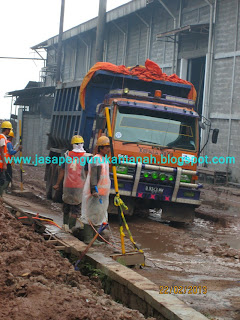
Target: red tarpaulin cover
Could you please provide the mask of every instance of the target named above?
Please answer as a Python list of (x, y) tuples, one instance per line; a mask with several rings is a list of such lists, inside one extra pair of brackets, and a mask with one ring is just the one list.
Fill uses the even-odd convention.
[(148, 59), (147, 59), (145, 63), (145, 67), (143, 66), (139, 66), (131, 68), (127, 68), (127, 67), (123, 65), (117, 66), (113, 64), (106, 62), (99, 62), (94, 65), (89, 71), (84, 78), (80, 88), (79, 99), (80, 97), (80, 103), (83, 109), (85, 109), (85, 101), (86, 89), (89, 82), (93, 76), (96, 71), (101, 70), (109, 71), (115, 73), (135, 76), (142, 80), (146, 81), (159, 80), (172, 82), (191, 85), (191, 89), (188, 95), (188, 99), (192, 99), (192, 100), (196, 101), (197, 94), (193, 84), (185, 80), (181, 79), (175, 74), (169, 76), (165, 73), (163, 73), (160, 67), (154, 62)]

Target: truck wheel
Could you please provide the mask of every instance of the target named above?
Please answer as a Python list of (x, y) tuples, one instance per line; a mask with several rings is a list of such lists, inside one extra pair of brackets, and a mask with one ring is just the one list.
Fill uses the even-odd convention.
[[(135, 206), (135, 202), (134, 199), (125, 196), (121, 196), (121, 198), (124, 202), (128, 208), (128, 210), (126, 210), (125, 209), (124, 214), (129, 216), (133, 215), (134, 210)], [(118, 206), (117, 208), (114, 204), (114, 195), (110, 194), (109, 201), (109, 205), (108, 210), (107, 210), (109, 214), (118, 214)]]
[(161, 219), (166, 221), (186, 223), (192, 223), (194, 219), (196, 206), (186, 204), (176, 203), (164, 203), (161, 205), (162, 211)]
[[(62, 202), (62, 188), (59, 189), (61, 190), (56, 190), (52, 188), (52, 192), (51, 190), (52, 196), (52, 200), (55, 202)], [(57, 166), (53, 166), (52, 169), (53, 169), (52, 176), (52, 185), (53, 187), (56, 183), (58, 178), (58, 170)]]

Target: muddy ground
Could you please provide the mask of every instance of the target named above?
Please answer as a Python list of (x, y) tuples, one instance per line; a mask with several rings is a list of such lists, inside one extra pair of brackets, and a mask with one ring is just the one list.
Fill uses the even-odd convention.
[(100, 284), (89, 280), (90, 279), (75, 271), (72, 265), (58, 253), (38, 235), (28, 228), (24, 226), (13, 217), (0, 202), (0, 304), (0, 319), (28, 320), (37, 319), (57, 319), (61, 320), (68, 319), (94, 319), (98, 320), (107, 319), (145, 319), (138, 311), (128, 309), (113, 301), (110, 296), (104, 294)]
[[(224, 186), (214, 186), (209, 184), (204, 187), (202, 194), (203, 204), (196, 212), (196, 219), (192, 225), (172, 225), (162, 222), (159, 212), (151, 212), (150, 217), (132, 217), (127, 219), (135, 241), (140, 244), (146, 255), (146, 266), (142, 269), (135, 270), (160, 286), (165, 286), (185, 287), (196, 286), (198, 290), (196, 294), (192, 293), (187, 290), (185, 294), (177, 293), (178, 298), (184, 301), (189, 305), (211, 319), (221, 320), (240, 319), (240, 265), (239, 261), (240, 253), (240, 189), (228, 188)], [(24, 175), (25, 185), (39, 196), (36, 201), (59, 216), (61, 215), (61, 205), (52, 203), (45, 199), (43, 176), (44, 168), (26, 167)], [(119, 246), (117, 219), (111, 217), (110, 222), (113, 242), (113, 238)], [(207, 286), (207, 294), (199, 293), (200, 288)], [(112, 254), (112, 248), (100, 249)], [(130, 244), (127, 240), (127, 249)]]

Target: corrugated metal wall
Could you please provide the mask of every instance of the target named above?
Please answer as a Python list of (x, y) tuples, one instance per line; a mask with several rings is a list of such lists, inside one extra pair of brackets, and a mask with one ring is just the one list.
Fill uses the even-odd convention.
[(23, 147), (23, 156), (31, 157), (35, 160), (35, 155), (42, 156), (46, 156), (50, 153), (47, 149), (47, 144), (48, 138), (47, 133), (49, 133), (50, 127), (51, 119), (44, 118), (39, 115), (32, 115), (25, 112), (23, 115), (23, 131), (22, 133), (23, 139), (22, 143)]
[[(216, 156), (228, 157), (227, 156), (235, 157), (236, 163), (228, 166), (232, 170), (232, 178), (236, 181), (240, 181), (239, 161), (240, 149), (239, 137), (240, 135), (240, 51), (240, 0), (219, 0), (217, 9), (214, 45), (214, 54), (211, 86), (210, 117), (214, 127), (220, 128), (219, 143), (216, 145), (209, 144), (207, 149), (209, 157)], [(224, 162), (222, 165), (211, 165), (215, 168), (224, 168), (228, 167)]]

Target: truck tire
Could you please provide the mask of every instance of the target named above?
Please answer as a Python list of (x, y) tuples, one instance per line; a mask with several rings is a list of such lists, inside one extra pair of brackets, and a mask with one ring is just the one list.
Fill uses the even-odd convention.
[(56, 183), (58, 178), (58, 169), (57, 165), (55, 165), (52, 167), (52, 192), (51, 190), (52, 196), (52, 200), (55, 202), (60, 202), (61, 204), (62, 200), (62, 188), (58, 189), (60, 190), (55, 190), (53, 187)]
[(195, 215), (195, 210), (196, 206), (187, 204), (175, 203), (162, 203), (161, 208), (162, 208), (162, 212), (161, 219), (167, 221), (185, 223), (192, 223), (194, 219)]
[[(128, 208), (128, 210), (125, 210), (124, 213), (125, 215), (132, 216), (134, 212), (135, 204), (135, 199), (129, 197), (123, 196), (121, 196), (121, 198), (124, 202), (125, 204)], [(107, 210), (109, 214), (118, 214), (118, 206), (117, 208), (114, 204), (114, 197), (116, 197), (112, 194), (110, 194), (109, 201), (109, 205), (108, 210)]]

